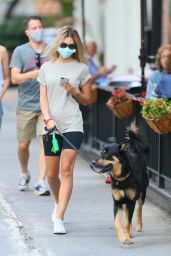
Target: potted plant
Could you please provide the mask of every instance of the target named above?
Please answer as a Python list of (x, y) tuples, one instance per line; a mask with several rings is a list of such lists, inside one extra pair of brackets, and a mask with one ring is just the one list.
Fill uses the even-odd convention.
[(142, 117), (144, 118), (146, 122), (155, 132), (159, 134), (163, 134), (167, 133), (171, 131), (171, 101), (170, 101), (167, 99), (159, 98), (161, 99), (154, 99), (140, 100), (140, 105), (142, 106), (141, 113)]
[(127, 92), (124, 88), (121, 87), (117, 89), (112, 93), (112, 95), (106, 103), (106, 106), (111, 110), (113, 114), (119, 118), (126, 118), (131, 116), (134, 114), (133, 101), (132, 103), (133, 96)]

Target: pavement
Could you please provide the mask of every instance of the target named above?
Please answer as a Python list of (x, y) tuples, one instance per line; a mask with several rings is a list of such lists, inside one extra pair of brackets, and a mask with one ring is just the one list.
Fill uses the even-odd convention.
[(113, 206), (110, 185), (105, 184), (104, 177), (92, 172), (89, 167), (88, 163), (79, 156), (76, 162), (74, 174), (74, 187), (72, 196), (65, 217), (65, 225), (68, 232), (66, 235), (55, 235), (52, 233), (53, 227), (51, 221), (51, 215), (54, 204), (52, 196), (43, 197), (34, 195), (34, 185), (36, 181), (37, 174), (39, 143), (37, 139), (31, 142), (29, 167), (31, 174), (31, 179), (30, 190), (23, 192), (18, 191), (17, 186), (20, 168), (17, 157), (17, 147), (15, 121), (16, 98), (17, 98), (16, 88), (11, 88), (7, 93), (4, 100), (4, 116), (2, 128), (0, 132), (0, 232), (0, 256), (97, 256), (142, 256), (169, 256), (171, 251), (171, 218), (163, 211), (152, 204), (147, 200), (143, 208), (143, 217), (144, 223), (143, 232), (135, 232), (135, 221), (133, 218), (133, 245), (122, 245), (118, 240), (114, 229), (113, 218)]

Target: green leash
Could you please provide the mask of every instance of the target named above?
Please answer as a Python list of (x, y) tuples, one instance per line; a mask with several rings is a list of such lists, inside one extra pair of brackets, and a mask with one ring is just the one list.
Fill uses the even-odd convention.
[(53, 130), (52, 135), (52, 147), (51, 151), (54, 153), (57, 153), (55, 152), (59, 151), (59, 145), (57, 140), (55, 136), (55, 132)]

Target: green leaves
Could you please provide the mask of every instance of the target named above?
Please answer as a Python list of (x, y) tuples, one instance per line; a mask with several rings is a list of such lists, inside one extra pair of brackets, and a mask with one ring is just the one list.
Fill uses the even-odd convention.
[(142, 106), (141, 112), (142, 116), (143, 117), (147, 119), (152, 119), (150, 120), (158, 119), (163, 116), (167, 114), (171, 109), (171, 101), (167, 100), (168, 99), (164, 99), (160, 98), (162, 99), (150, 99), (143, 101)]

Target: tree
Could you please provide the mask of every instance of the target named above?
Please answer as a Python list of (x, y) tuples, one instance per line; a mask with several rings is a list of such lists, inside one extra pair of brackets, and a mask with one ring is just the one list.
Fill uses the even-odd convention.
[(13, 0), (10, 2), (9, 3), (8, 7), (4, 16), (4, 19), (8, 19), (11, 18), (13, 10), (15, 7), (20, 1), (21, 0)]

